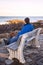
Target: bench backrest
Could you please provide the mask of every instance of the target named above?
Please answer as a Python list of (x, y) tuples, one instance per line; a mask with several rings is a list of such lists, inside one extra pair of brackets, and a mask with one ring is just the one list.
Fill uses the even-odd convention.
[[(22, 35), (22, 38), (21, 38), (20, 45), (19, 46), (23, 46), (28, 43), (27, 42), (32, 41), (33, 39), (35, 39), (35, 43), (37, 43), (36, 46), (39, 46), (39, 44), (38, 44), (38, 37), (39, 37), (39, 35), (42, 28), (38, 28), (30, 32), (26, 33)], [(23, 44), (23, 45), (22, 45)]]
[(34, 36), (38, 36), (40, 34), (40, 30), (43, 28), (39, 28), (35, 29), (33, 31), (29, 32), (28, 32), (22, 35), (22, 37), (27, 38), (28, 37), (29, 38)]

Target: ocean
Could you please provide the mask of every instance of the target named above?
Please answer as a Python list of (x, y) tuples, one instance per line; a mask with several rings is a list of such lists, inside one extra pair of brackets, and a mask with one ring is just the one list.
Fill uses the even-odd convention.
[[(22, 19), (23, 20), (27, 17), (25, 16), (0, 16), (0, 24), (3, 24), (7, 22), (5, 21), (16, 19)], [(43, 20), (43, 17), (41, 16), (29, 16), (30, 20), (30, 22), (36, 22), (38, 20)]]

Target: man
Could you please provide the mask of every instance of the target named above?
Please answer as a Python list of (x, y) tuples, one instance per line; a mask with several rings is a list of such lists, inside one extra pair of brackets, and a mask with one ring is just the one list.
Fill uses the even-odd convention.
[(15, 36), (17, 37), (13, 37), (9, 39), (8, 43), (10, 44), (18, 40), (19, 36), (25, 33), (32, 31), (34, 28), (34, 27), (31, 23), (30, 25), (30, 20), (27, 16), (27, 18), (25, 18), (24, 22), (25, 20), (25, 24), (22, 28), (20, 32), (17, 32), (19, 33)]

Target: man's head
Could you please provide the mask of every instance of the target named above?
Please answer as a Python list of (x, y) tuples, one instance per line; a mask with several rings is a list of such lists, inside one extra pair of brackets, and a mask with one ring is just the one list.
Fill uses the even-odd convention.
[(27, 16), (24, 21), (25, 21), (26, 24), (29, 24), (30, 22), (30, 20)]

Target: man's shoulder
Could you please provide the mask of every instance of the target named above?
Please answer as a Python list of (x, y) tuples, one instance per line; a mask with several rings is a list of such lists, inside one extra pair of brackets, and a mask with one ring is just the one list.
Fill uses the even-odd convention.
[(26, 24), (23, 26), (33, 26), (33, 24), (29, 23), (31, 24)]

